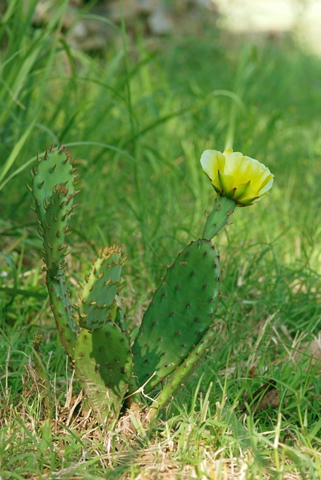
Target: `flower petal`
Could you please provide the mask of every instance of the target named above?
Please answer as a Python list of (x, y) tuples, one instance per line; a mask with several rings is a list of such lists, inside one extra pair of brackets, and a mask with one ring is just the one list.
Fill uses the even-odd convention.
[(207, 150), (202, 153), (201, 159), (201, 163), (203, 170), (207, 175), (211, 181), (216, 177), (217, 177), (217, 173), (219, 169), (223, 171), (225, 166), (225, 158), (222, 153), (215, 150)]

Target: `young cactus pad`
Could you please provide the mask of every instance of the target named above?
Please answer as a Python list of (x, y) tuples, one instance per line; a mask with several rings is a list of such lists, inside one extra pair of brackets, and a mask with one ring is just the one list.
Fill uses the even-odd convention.
[(219, 294), (219, 285), (221, 274), (218, 255), (214, 246), (209, 240), (200, 239), (189, 244), (178, 256), (173, 264), (169, 266), (166, 275), (154, 296), (145, 314), (138, 334), (133, 346), (134, 361), (133, 374), (137, 381), (131, 385), (131, 392), (146, 383), (144, 387), (144, 393), (150, 391), (165, 377), (171, 373), (183, 362), (195, 345), (199, 343), (209, 326), (213, 324), (217, 307), (217, 298)]
[(123, 262), (120, 257), (121, 255), (121, 249), (115, 246), (100, 251), (97, 261), (93, 263), (92, 269), (89, 275), (85, 280), (86, 281), (81, 296), (78, 321), (80, 326), (90, 330), (99, 328), (108, 321), (113, 320), (114, 313), (116, 305), (116, 295), (118, 291), (120, 275)]
[(230, 223), (229, 220), (235, 209), (236, 206), (235, 201), (223, 196), (215, 199), (214, 207), (212, 211), (207, 218), (203, 234), (203, 238), (207, 239), (211, 239), (226, 225)]

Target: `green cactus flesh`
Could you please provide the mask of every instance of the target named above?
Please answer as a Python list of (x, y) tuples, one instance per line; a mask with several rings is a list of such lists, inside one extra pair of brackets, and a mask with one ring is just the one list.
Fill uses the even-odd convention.
[(133, 347), (134, 360), (133, 377), (130, 387), (131, 392), (145, 384), (144, 389), (146, 393), (151, 390), (164, 378), (171, 373), (184, 361), (191, 351), (201, 340), (208, 327), (213, 324), (217, 307), (217, 298), (219, 294), (219, 285), (221, 273), (218, 256), (215, 248), (209, 240), (200, 239), (189, 244), (178, 256), (172, 265), (168, 267), (167, 273), (161, 285), (155, 293), (153, 299), (146, 312)]
[(109, 322), (100, 328), (92, 331), (82, 329), (75, 345), (74, 358), (76, 373), (81, 384), (83, 386), (90, 403), (93, 407), (100, 422), (104, 423), (108, 422), (112, 428), (113, 421), (116, 421), (120, 411), (124, 395), (127, 390), (129, 381), (131, 375), (132, 357), (128, 339), (125, 333), (114, 322)]
[(207, 219), (203, 234), (203, 238), (209, 240), (213, 238), (225, 225), (229, 223), (230, 216), (232, 215), (236, 207), (236, 203), (232, 200), (224, 196), (215, 198), (214, 207), (212, 211), (207, 218)]
[(78, 332), (78, 327), (75, 323), (72, 313), (72, 305), (69, 298), (69, 294), (64, 276), (63, 274), (60, 278), (53, 279), (47, 276), (47, 283), (50, 301), (50, 306), (54, 315), (59, 335), (60, 340), (66, 351), (71, 357)]
[(44, 202), (46, 205), (46, 214), (44, 218), (44, 221), (41, 226), (42, 232), (44, 251), (43, 251), (47, 274), (52, 278), (55, 278), (61, 275), (61, 271), (65, 269), (65, 257), (67, 254), (67, 247), (65, 244), (65, 236), (68, 231), (68, 217), (71, 215), (73, 207), (69, 208), (72, 201), (72, 197), (70, 197), (68, 191), (64, 185), (60, 184), (59, 186), (55, 187), (51, 197)]
[(116, 247), (112, 247), (100, 250), (98, 259), (93, 265), (90, 275), (86, 278), (86, 282), (81, 295), (81, 301), (79, 309), (79, 325), (90, 330), (99, 328), (110, 320), (114, 320), (116, 303), (116, 295), (118, 291), (120, 275), (123, 262), (120, 257), (121, 253), (121, 249)]
[(114, 318), (112, 315), (112, 319), (121, 329), (125, 330), (127, 329), (126, 316), (124, 312), (124, 308), (122, 302), (122, 300), (118, 294), (115, 298), (116, 302), (115, 310), (115, 314)]
[(60, 147), (54, 149), (51, 147), (45, 154), (42, 160), (38, 156), (38, 163), (32, 168), (31, 173), (33, 179), (32, 192), (36, 205), (36, 211), (39, 222), (44, 223), (46, 214), (46, 203), (53, 193), (54, 189), (63, 184), (69, 192), (69, 209), (72, 205), (72, 199), (76, 192), (74, 188), (75, 182), (75, 173), (77, 169), (73, 168), (73, 161), (69, 152), (66, 148)]

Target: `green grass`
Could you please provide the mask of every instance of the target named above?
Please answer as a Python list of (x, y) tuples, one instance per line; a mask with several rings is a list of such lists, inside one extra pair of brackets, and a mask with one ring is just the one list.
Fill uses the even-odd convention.
[[(321, 386), (319, 362), (313, 362), (308, 353), (294, 357), (302, 344), (320, 332), (320, 235), (321, 129), (319, 120), (321, 61), (301, 51), (289, 41), (280, 46), (234, 46), (219, 41), (219, 31), (206, 23), (200, 37), (168, 38), (160, 40), (128, 39), (121, 49), (122, 29), (115, 26), (116, 44), (97, 56), (71, 51), (60, 35), (62, 14), (67, 2), (61, 1), (48, 27), (31, 28), (30, 21), (36, 2), (30, 2), (29, 11), (13, 0), (1, 25), (0, 142), (0, 281), (0, 403), (0, 478), (87, 478), (153, 478), (231, 478), (320, 479), (320, 398)], [(126, 429), (114, 434), (101, 431), (92, 418), (84, 419), (77, 400), (79, 385), (71, 380), (72, 371), (61, 348), (50, 313), (38, 250), (41, 246), (25, 183), (29, 181), (29, 168), (38, 153), (59, 142), (69, 145), (78, 163), (82, 175), (80, 205), (72, 223), (70, 269), (74, 286), (81, 279), (97, 249), (105, 244), (121, 243), (127, 257), (123, 297), (133, 326), (137, 324), (166, 267), (185, 243), (201, 235), (205, 209), (210, 210), (214, 194), (198, 163), (201, 154), (207, 147), (222, 150), (233, 137), (234, 149), (265, 163), (276, 176), (271, 195), (252, 207), (235, 211), (233, 222), (216, 240), (224, 272), (222, 302), (219, 315), (221, 329), (210, 353), (154, 427), (149, 429), (136, 418), (132, 435)], [(251, 413), (254, 391), (272, 379), (279, 391), (280, 406)], [(34, 337), (42, 334), (41, 353), (50, 384), (51, 429), (45, 421), (49, 411), (45, 407), (46, 384), (35, 375)], [(74, 406), (73, 418), (67, 418)]]

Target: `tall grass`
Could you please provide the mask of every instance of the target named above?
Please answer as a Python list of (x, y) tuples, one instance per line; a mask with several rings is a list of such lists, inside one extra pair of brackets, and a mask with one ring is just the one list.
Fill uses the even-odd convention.
[[(0, 452), (0, 477), (21, 479), (33, 475), (62, 478), (117, 478), (136, 478), (142, 471), (151, 476), (155, 468), (172, 468), (180, 478), (193, 473), (196, 477), (225, 478), (233, 471), (247, 470), (246, 478), (320, 478), (319, 437), (320, 382), (318, 366), (307, 353), (293, 359), (303, 342), (320, 331), (320, 203), (319, 196), (321, 143), (319, 118), (321, 61), (299, 50), (289, 41), (280, 47), (269, 43), (262, 47), (222, 43), (217, 29), (207, 28), (201, 37), (169, 38), (158, 41), (126, 37), (124, 26), (115, 27), (116, 44), (97, 56), (71, 50), (61, 33), (63, 12), (68, 2), (60, 1), (48, 25), (35, 28), (30, 25), (36, 1), (23, 8), (23, 2), (12, 0), (1, 23), (0, 141), (0, 246), (0, 290), (1, 332), (0, 344), (2, 425)], [(213, 193), (199, 167), (199, 157), (205, 148), (223, 149), (227, 144), (267, 164), (277, 179), (270, 196), (252, 207), (235, 211), (233, 225), (217, 238), (224, 272), (223, 297), (219, 315), (221, 327), (212, 351), (196, 375), (176, 399), (156, 431), (147, 432), (137, 424), (135, 449), (123, 438), (111, 437), (107, 446), (103, 433), (89, 434), (85, 427), (68, 426), (60, 410), (64, 404), (70, 409), (70, 369), (59, 344), (49, 312), (38, 250), (41, 244), (28, 204), (32, 202), (24, 185), (29, 179), (28, 167), (50, 144), (68, 144), (77, 160), (82, 177), (80, 201), (70, 240), (73, 256), (69, 263), (73, 284), (82, 277), (95, 250), (106, 243), (121, 243), (127, 257), (123, 295), (130, 320), (136, 325), (153, 290), (171, 259), (187, 241), (200, 236), (205, 212), (213, 203)], [(33, 337), (43, 334), (42, 356), (49, 375), (56, 404), (56, 430), (51, 433), (43, 422), (43, 390), (32, 382)], [(250, 414), (254, 391), (270, 379), (276, 382), (281, 402), (278, 410), (266, 409), (254, 415)], [(246, 400), (248, 407), (241, 412), (238, 405)], [(75, 382), (74, 393), (80, 393)]]

